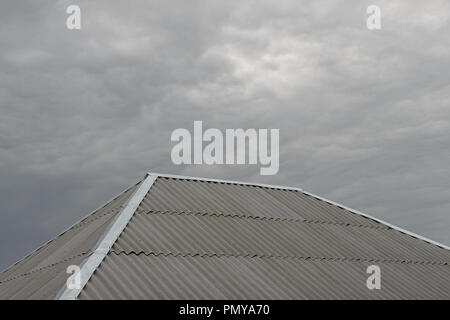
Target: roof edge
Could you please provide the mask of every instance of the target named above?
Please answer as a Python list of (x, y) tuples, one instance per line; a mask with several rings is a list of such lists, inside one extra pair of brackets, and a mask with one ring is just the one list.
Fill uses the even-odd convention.
[(333, 201), (314, 194), (309, 192), (304, 191), (302, 192), (306, 194), (334, 205), (351, 212), (373, 220), (383, 224), (391, 228), (419, 239), (429, 243), (440, 247), (444, 249), (450, 250), (450, 247), (443, 244), (422, 236), (409, 231), (402, 228), (380, 219), (343, 205)]
[(211, 182), (224, 183), (244, 185), (253, 186), (286, 190), (298, 191), (303, 192), (301, 188), (281, 186), (277, 185), (264, 184), (260, 183), (251, 183), (239, 181), (228, 180), (209, 178), (198, 177), (178, 175), (171, 174), (157, 173), (148, 172), (149, 175), (160, 177), (180, 179), (184, 179), (204, 181)]
[(139, 187), (129, 199), (126, 204), (112, 222), (94, 247), (95, 248), (91, 254), (83, 262), (80, 269), (81, 286), (77, 289), (67, 289), (66, 282), (55, 297), (56, 300), (75, 300), (79, 295), (93, 274), (110, 250), (134, 214), (136, 210), (150, 189), (157, 177), (157, 176), (147, 174)]
[(333, 205), (337, 206), (358, 215), (374, 220), (400, 232), (407, 234), (411, 236), (429, 243), (440, 247), (447, 250), (450, 250), (450, 247), (438, 242), (414, 233), (410, 231), (404, 229), (385, 221), (367, 214), (361, 212), (315, 194), (305, 191), (301, 188), (281, 186), (264, 184), (256, 183), (251, 183), (235, 181), (228, 180), (207, 178), (188, 176), (169, 174), (156, 173), (148, 172), (149, 175), (157, 177), (162, 177), (180, 179), (186, 179), (204, 181), (235, 184), (243, 185), (265, 187), (286, 190), (291, 190), (298, 191), (326, 202)]

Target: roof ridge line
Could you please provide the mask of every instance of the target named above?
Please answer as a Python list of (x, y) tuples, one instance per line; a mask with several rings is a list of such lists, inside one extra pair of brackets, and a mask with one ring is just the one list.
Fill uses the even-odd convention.
[(244, 185), (251, 186), (257, 186), (262, 187), (296, 191), (302, 192), (304, 194), (311, 196), (348, 211), (353, 213), (375, 221), (385, 225), (400, 232), (434, 245), (447, 250), (450, 250), (450, 246), (445, 245), (436, 241), (430, 239), (419, 235), (392, 224), (380, 219), (343, 205), (333, 201), (317, 195), (306, 191), (300, 188), (292, 187), (280, 186), (263, 184), (255, 183), (251, 183), (227, 180), (217, 179), (198, 177), (178, 175), (171, 174), (157, 173), (148, 172), (149, 175), (154, 175), (156, 176), (169, 178), (194, 180), (211, 182), (224, 183)]
[(254, 186), (268, 188), (285, 190), (296, 191), (303, 191), (301, 188), (281, 186), (279, 185), (275, 185), (259, 183), (252, 183), (240, 181), (226, 180), (220, 179), (208, 178), (188, 176), (169, 174), (159, 173), (148, 172), (149, 175), (153, 175), (165, 178), (183, 179), (188, 180), (195, 180), (202, 181), (219, 183), (236, 184), (241, 185)]
[(79, 295), (93, 274), (110, 250), (126, 226), (155, 181), (158, 176), (156, 175), (147, 174), (139, 187), (128, 200), (126, 204), (113, 220), (94, 247), (95, 248), (92, 252), (81, 264), (80, 271), (81, 284), (79, 289), (68, 289), (65, 283), (54, 299), (59, 300), (75, 300)]

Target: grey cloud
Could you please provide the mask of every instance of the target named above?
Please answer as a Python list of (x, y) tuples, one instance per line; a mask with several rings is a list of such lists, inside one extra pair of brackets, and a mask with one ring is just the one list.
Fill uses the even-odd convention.
[[(140, 178), (146, 170), (297, 186), (322, 195), (449, 245), (450, 171), (448, 164), (450, 145), (449, 80), (449, 2), (377, 1), (382, 10), (382, 30), (371, 32), (365, 28), (365, 10), (370, 1), (242, 1), (234, 3), (225, 1), (113, 1), (81, 1), (76, 2), (82, 7), (82, 31), (68, 31), (65, 27), (65, 9), (72, 1), (45, 2), (29, 1), (2, 3), (0, 13), (0, 209), (0, 269), (7, 266)], [(228, 128), (280, 128), (280, 172), (277, 176), (263, 177), (255, 166), (230, 167), (176, 166), (170, 162), (170, 133), (178, 127), (191, 128), (194, 120), (203, 120), (205, 127)]]

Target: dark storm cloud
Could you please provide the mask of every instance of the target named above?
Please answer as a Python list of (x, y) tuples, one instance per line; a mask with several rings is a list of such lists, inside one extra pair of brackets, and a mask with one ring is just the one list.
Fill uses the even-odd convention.
[[(449, 83), (450, 79), (448, 1), (425, 3), (418, 1), (376, 1), (382, 12), (382, 31), (368, 31), (365, 25), (367, 1), (241, 1), (236, 3), (225, 1), (57, 1), (17, 1), (0, 4), (0, 145), (0, 269), (7, 266), (143, 176), (146, 170), (297, 186), (322, 195), (449, 245), (450, 207), (450, 141)], [(259, 176), (259, 168), (250, 166), (235, 167), (173, 166), (170, 160), (170, 133), (177, 128), (192, 128), (193, 120), (204, 120), (204, 127), (227, 128), (280, 128), (280, 173), (275, 176)], [(65, 8), (74, 2), (82, 8), (82, 30), (70, 31), (65, 28)]]

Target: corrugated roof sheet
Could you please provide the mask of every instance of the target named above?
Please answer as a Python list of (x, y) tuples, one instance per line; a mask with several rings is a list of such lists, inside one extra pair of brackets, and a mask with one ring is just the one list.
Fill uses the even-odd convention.
[(159, 178), (164, 179), (163, 183), (156, 183), (152, 188), (152, 196), (144, 199), (140, 209), (145, 210), (165, 211), (213, 213), (260, 217), (302, 219), (310, 221), (325, 222), (371, 226), (379, 226), (379, 223), (358, 215), (349, 212), (320, 200), (314, 199), (310, 196), (295, 190), (285, 190), (254, 186), (196, 180), (189, 180), (165, 178)]
[(275, 257), (313, 257), (379, 260), (392, 260), (418, 262), (436, 262), (443, 263), (450, 262), (450, 256), (443, 250), (434, 250), (433, 246), (421, 241), (413, 246), (411, 245), (410, 236), (404, 235), (392, 229), (365, 227), (347, 226), (324, 223), (309, 223), (301, 220), (264, 218), (260, 219), (227, 215), (195, 214), (172, 212), (152, 212), (146, 213), (136, 213), (113, 247), (114, 252), (157, 254), (206, 254)]
[[(104, 261), (80, 294), (79, 299), (107, 298), (136, 299), (361, 299), (450, 298), (450, 256), (448, 251), (400, 232), (378, 222), (361, 216), (298, 191), (196, 180), (167, 178), (159, 177)], [(366, 268), (373, 263), (382, 268), (383, 290), (368, 290)]]
[(418, 299), (422, 298), (435, 299), (449, 297), (450, 293), (448, 282), (450, 271), (448, 266), (439, 265), (403, 264), (392, 262), (377, 262), (382, 271), (382, 290), (367, 290), (366, 285), (367, 275), (364, 270), (372, 263), (357, 261), (341, 261), (314, 259), (307, 260), (269, 257), (215, 256), (169, 255), (110, 253), (88, 283), (80, 295), (79, 299), (297, 299), (394, 299), (405, 298)]
[[(450, 299), (450, 254), (448, 250), (399, 231), (384, 224), (300, 191), (264, 186), (159, 176), (110, 250), (79, 295), (78, 299), (425, 299)], [(66, 280), (65, 267), (73, 262), (66, 261), (48, 268), (38, 269), (31, 277), (31, 287), (35, 289), (53, 274), (59, 287), (50, 285), (26, 295), (24, 290), (29, 275), (19, 277), (15, 284), (0, 284), (0, 297), (27, 298), (54, 297)], [(35, 269), (80, 252), (72, 261), (79, 263), (87, 257), (94, 244), (74, 241), (78, 238), (74, 234), (52, 248), (31, 264)], [(370, 290), (366, 288), (367, 266), (374, 264), (380, 266), (382, 274), (382, 290)], [(87, 233), (98, 239), (103, 229), (95, 229), (94, 220), (100, 226), (102, 217), (98, 214), (97, 218), (87, 220), (98, 233)], [(30, 270), (30, 266), (23, 265), (20, 270)], [(65, 245), (74, 249), (64, 251)], [(105, 225), (112, 222), (104, 220)]]

